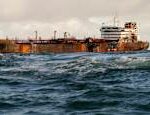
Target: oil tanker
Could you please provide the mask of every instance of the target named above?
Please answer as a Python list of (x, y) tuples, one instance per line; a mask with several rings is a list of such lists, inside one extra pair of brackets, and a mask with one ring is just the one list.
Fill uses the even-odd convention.
[(137, 24), (134, 22), (125, 22), (124, 27), (116, 26), (117, 25), (111, 26), (107, 26), (103, 25), (100, 29), (101, 33), (101, 37), (100, 38), (90, 37), (82, 39), (78, 39), (73, 37), (68, 37), (67, 32), (64, 33), (64, 37), (60, 38), (56, 38), (57, 31), (54, 31), (54, 37), (48, 40), (42, 38), (37, 36), (37, 31), (35, 32), (36, 34), (35, 38), (30, 39), (26, 40), (18, 40), (2, 39), (0, 41), (0, 53), (64, 53), (83, 52), (115, 52), (134, 51), (144, 50), (148, 49), (149, 45), (148, 41), (143, 41), (139, 40), (138, 29)]

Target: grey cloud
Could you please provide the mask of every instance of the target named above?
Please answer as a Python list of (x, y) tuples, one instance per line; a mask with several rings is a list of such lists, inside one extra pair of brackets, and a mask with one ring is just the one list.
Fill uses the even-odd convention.
[(145, 15), (145, 12), (141, 12), (142, 9), (147, 8), (147, 0), (121, 0), (6, 0), (3, 2), (4, 0), (0, 0), (1, 6), (0, 16), (2, 17), (0, 20), (5, 21), (22, 21), (27, 20), (46, 21), (58, 21), (63, 20), (74, 17), (82, 18), (86, 18), (94, 16), (109, 16), (114, 14), (114, 12), (118, 12), (120, 16), (137, 15), (137, 11), (139, 13), (144, 13)]

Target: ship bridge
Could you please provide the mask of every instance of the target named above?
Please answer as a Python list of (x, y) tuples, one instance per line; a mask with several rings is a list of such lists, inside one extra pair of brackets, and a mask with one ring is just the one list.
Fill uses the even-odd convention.
[(100, 29), (101, 33), (101, 37), (105, 39), (106, 40), (111, 40), (115, 41), (119, 40), (121, 36), (123, 31), (124, 31), (124, 28), (120, 27), (112, 26), (104, 26)]
[(101, 32), (101, 37), (106, 40), (109, 41), (117, 41), (121, 39), (121, 38), (125, 39), (129, 41), (132, 41), (133, 37), (134, 39), (136, 38), (137, 40), (138, 36), (138, 31), (137, 24), (134, 22), (129, 22), (125, 23), (124, 27), (112, 26), (102, 26), (100, 30)]

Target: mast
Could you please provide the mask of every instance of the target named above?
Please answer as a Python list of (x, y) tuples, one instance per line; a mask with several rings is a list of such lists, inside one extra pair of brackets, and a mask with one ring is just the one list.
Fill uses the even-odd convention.
[(54, 34), (54, 39), (56, 39), (56, 37), (57, 31), (55, 29)]
[(38, 38), (38, 31), (36, 29), (35, 34), (35, 40), (39, 39)]

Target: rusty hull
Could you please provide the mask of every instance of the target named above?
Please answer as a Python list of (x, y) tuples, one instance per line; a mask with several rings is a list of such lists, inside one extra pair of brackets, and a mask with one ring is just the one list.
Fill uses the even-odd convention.
[(65, 53), (84, 52), (107, 52), (127, 51), (133, 51), (144, 50), (148, 48), (149, 47), (149, 43), (147, 42), (138, 41), (134, 42), (117, 42), (116, 46), (112, 48), (111, 46), (110, 48), (109, 42), (102, 39), (88, 38), (83, 40), (71, 39), (59, 38), (61, 39), (45, 40), (0, 40), (0, 53)]

